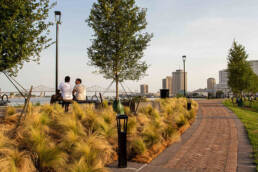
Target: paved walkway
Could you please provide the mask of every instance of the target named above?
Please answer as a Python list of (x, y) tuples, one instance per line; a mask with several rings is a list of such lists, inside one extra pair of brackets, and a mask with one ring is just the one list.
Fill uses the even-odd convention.
[(190, 129), (182, 135), (181, 141), (172, 145), (149, 164), (145, 164), (129, 163), (129, 167), (126, 169), (110, 169), (113, 171), (125, 172), (129, 171), (148, 172), (201, 172), (205, 171), (212, 172), (255, 172), (255, 165), (252, 158), (250, 158), (252, 153), (252, 148), (248, 140), (247, 134), (240, 120), (229, 110), (222, 105), (220, 100), (203, 100), (199, 102), (200, 107), (197, 119)]

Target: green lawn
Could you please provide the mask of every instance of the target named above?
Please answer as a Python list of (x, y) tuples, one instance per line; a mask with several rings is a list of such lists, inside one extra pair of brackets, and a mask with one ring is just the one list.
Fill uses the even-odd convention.
[(230, 101), (226, 100), (225, 102), (224, 100), (224, 105), (232, 110), (238, 117), (243, 123), (248, 132), (248, 136), (250, 140), (253, 147), (254, 153), (254, 157), (255, 159), (257, 172), (258, 172), (258, 113), (256, 112), (241, 108), (234, 106), (232, 106), (232, 104)]

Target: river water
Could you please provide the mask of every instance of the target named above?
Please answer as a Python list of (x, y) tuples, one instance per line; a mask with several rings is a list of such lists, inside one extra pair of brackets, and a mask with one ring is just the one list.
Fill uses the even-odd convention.
[[(39, 104), (41, 105), (50, 103), (50, 97), (33, 97), (29, 100), (33, 103), (31, 104)], [(8, 105), (13, 106), (25, 105), (24, 104), (24, 98), (10, 98), (9, 101)]]

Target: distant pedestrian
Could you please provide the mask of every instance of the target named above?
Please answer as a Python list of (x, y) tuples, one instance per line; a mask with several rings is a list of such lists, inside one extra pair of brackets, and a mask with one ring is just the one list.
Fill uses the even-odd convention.
[(63, 102), (63, 106), (65, 106), (65, 110), (67, 113), (69, 106), (69, 104), (72, 103), (73, 97), (72, 91), (73, 91), (72, 87), (70, 83), (70, 77), (68, 76), (65, 77), (65, 82), (63, 82), (59, 85), (59, 89), (61, 92), (61, 94)]
[(84, 85), (82, 84), (82, 80), (79, 78), (77, 78), (75, 82), (75, 85), (73, 90), (74, 100), (79, 101), (77, 102), (81, 101), (85, 101), (86, 99), (86, 89)]

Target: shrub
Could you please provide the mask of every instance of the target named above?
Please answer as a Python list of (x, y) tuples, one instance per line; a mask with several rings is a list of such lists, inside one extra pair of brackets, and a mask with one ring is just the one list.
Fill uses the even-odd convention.
[(113, 153), (112, 147), (108, 144), (104, 138), (104, 137), (99, 136), (96, 134), (89, 133), (89, 134), (83, 141), (76, 143), (74, 149), (73, 153), (72, 153), (74, 158), (76, 159), (75, 164), (77, 164), (79, 159), (79, 161), (84, 161), (84, 164), (85, 162), (87, 168), (92, 169), (102, 169), (105, 163), (108, 162), (109, 159)]
[(86, 117), (86, 114), (85, 113), (78, 103), (73, 103), (73, 107), (72, 105), (73, 111), (72, 112), (75, 116), (77, 119), (81, 119)]
[(109, 107), (108, 100), (103, 100), (103, 108), (108, 108)]
[(41, 104), (40, 102), (37, 102), (33, 105), (38, 106), (42, 105)]
[(136, 117), (138, 124), (141, 124), (139, 125), (143, 126), (150, 122), (150, 118), (148, 118), (145, 114), (141, 113), (139, 113)]
[(140, 112), (141, 113), (142, 113), (148, 116), (149, 117), (153, 118), (154, 119), (159, 117), (159, 111), (158, 113), (157, 109), (155, 109), (150, 105), (149, 105), (146, 107), (141, 109)]
[(171, 140), (169, 139), (173, 137), (172, 136), (176, 133), (177, 129), (176, 127), (171, 125), (167, 125), (164, 129), (163, 128), (162, 135), (165, 140)]
[[(63, 108), (58, 104), (36, 107), (30, 106), (27, 114), (27, 118), (21, 124), (17, 132), (17, 136), (11, 139), (2, 133), (9, 133), (5, 130), (0, 130), (0, 165), (1, 171), (26, 171), (30, 172), (35, 171), (92, 171), (96, 172), (106, 171), (105, 164), (110, 163), (116, 157), (117, 143), (116, 115), (111, 106), (103, 106), (105, 108), (97, 109), (92, 105), (80, 105), (75, 102), (72, 106), (72, 111), (65, 114)], [(150, 159), (153, 153), (158, 152), (165, 145), (161, 142), (170, 143), (171, 139), (178, 135), (177, 128), (184, 125), (195, 116), (198, 104), (193, 101), (192, 105), (193, 109), (188, 112), (185, 107), (186, 101), (184, 98), (174, 99), (159, 100), (161, 106), (159, 111), (151, 106), (141, 109), (139, 114), (131, 115), (130, 111), (126, 112), (129, 116), (128, 123), (128, 145), (129, 157), (133, 158), (138, 155), (145, 156), (145, 154), (151, 156), (146, 159)], [(9, 117), (5, 120), (13, 128), (17, 121), (18, 114)]]
[(137, 127), (136, 129), (137, 124), (136, 117), (130, 117), (128, 120), (127, 131), (128, 135), (136, 135)]
[(148, 124), (144, 130), (143, 133), (142, 132), (144, 142), (148, 148), (149, 148), (155, 144), (161, 141), (162, 140), (161, 135), (158, 131), (157, 128), (156, 129), (153, 125), (149, 124)]
[(184, 114), (180, 114), (182, 113), (178, 114), (175, 116), (175, 121), (177, 125), (179, 128), (186, 124), (187, 123), (187, 119), (185, 118)]
[(146, 150), (146, 146), (142, 138), (138, 137), (138, 138), (132, 140), (131, 145), (130, 143), (130, 147), (132, 154), (136, 154), (139, 155), (143, 154)]
[(251, 107), (254, 111), (258, 112), (258, 101), (254, 101), (251, 105)]
[(1, 132), (0, 133), (0, 167), (1, 171), (5, 172), (14, 171), (35, 171), (34, 165), (33, 164), (27, 152), (23, 151), (20, 151), (19, 152), (17, 143), (13, 140), (10, 139), (5, 135)]
[(16, 108), (12, 106), (8, 106), (6, 110), (5, 116), (7, 117), (8, 116), (14, 115), (16, 112)]
[(124, 111), (126, 115), (130, 115), (131, 112), (129, 107), (127, 106), (125, 106), (124, 109)]

